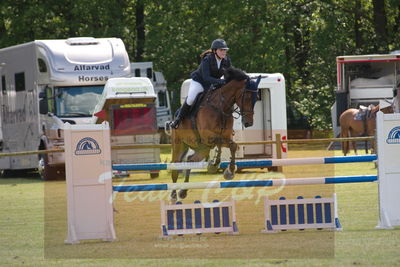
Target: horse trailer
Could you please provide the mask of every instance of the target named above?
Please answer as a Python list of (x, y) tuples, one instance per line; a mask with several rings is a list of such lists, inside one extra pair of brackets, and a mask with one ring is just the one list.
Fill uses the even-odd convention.
[[(367, 106), (370, 104), (378, 104), (380, 100), (391, 100), (396, 96), (400, 86), (400, 51), (396, 51), (390, 54), (361, 55), (339, 56), (336, 58), (337, 68), (337, 77), (336, 100), (331, 109), (332, 124), (335, 137), (340, 135), (339, 117), (344, 111), (350, 108), (358, 108), (362, 105)], [(399, 112), (397, 104), (397, 112)]]
[[(64, 123), (76, 124), (91, 123), (93, 112), (103, 92), (104, 86), (108, 79), (115, 77), (130, 77), (130, 65), (128, 55), (121, 39), (115, 38), (102, 38), (82, 37), (63, 40), (38, 40), (27, 43), (0, 49), (0, 65), (1, 87), (0, 99), (1, 107), (0, 111), (2, 140), (1, 153), (43, 150), (62, 148), (64, 143), (62, 130)], [(31, 155), (7, 157), (0, 157), (0, 170), (5, 171), (23, 169), (34, 169), (39, 168), (45, 179), (52, 178), (57, 175), (64, 176), (64, 158), (63, 153), (53, 153), (46, 155)]]
[[(160, 141), (160, 135), (158, 132), (156, 112), (156, 100), (157, 96), (150, 80), (145, 77), (132, 77), (130, 78), (111, 78), (107, 81), (102, 94), (94, 110), (93, 123), (99, 124), (106, 120), (110, 123), (111, 141), (111, 146), (128, 146), (132, 144), (155, 145), (159, 145)], [(160, 148), (118, 148), (111, 151), (112, 164), (132, 164), (155, 163), (160, 162)], [(153, 170), (149, 172), (151, 178), (155, 178), (159, 176), (159, 170)], [(118, 172), (118, 176), (126, 176), (129, 172), (124, 173)]]
[[(165, 124), (167, 121), (171, 121), (172, 115), (171, 109), (171, 105), (169, 93), (167, 89), (167, 83), (162, 72), (153, 71), (153, 62), (131, 62), (131, 72), (134, 77), (145, 77), (149, 78), (153, 85), (157, 96), (156, 102), (157, 116), (157, 123), (159, 129), (164, 129)], [(163, 131), (160, 132), (163, 133)]]
[[(280, 134), (282, 140), (287, 140), (287, 134), (286, 101), (285, 82), (284, 75), (277, 73), (273, 74), (257, 73), (248, 74), (251, 78), (255, 78), (261, 75), (262, 77), (258, 89), (258, 97), (254, 107), (254, 125), (245, 129), (240, 118), (234, 113), (234, 135), (233, 140), (236, 142), (242, 142), (275, 141), (276, 134)], [(236, 159), (242, 159), (273, 158), (278, 158), (278, 152), (275, 145), (271, 144), (258, 144), (254, 145), (240, 145), (236, 153)], [(180, 100), (182, 104), (187, 96), (191, 79), (187, 79), (182, 83), (181, 90)], [(227, 162), (230, 158), (230, 150), (223, 147), (221, 159)], [(282, 144), (280, 153), (282, 158), (287, 158), (287, 144)], [(214, 156), (215, 150), (211, 150), (210, 158)]]

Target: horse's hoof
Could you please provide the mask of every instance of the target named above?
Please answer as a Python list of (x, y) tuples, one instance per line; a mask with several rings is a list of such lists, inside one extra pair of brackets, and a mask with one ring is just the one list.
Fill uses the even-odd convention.
[(224, 175), (224, 179), (227, 180), (232, 180), (234, 177), (234, 173), (232, 173), (229, 169), (228, 167), (226, 170), (225, 168)]
[(175, 204), (177, 200), (177, 194), (175, 190), (173, 191), (172, 191), (170, 196), (170, 200), (172, 204)]
[(187, 195), (187, 190), (180, 190), (178, 194), (180, 199), (185, 199)]

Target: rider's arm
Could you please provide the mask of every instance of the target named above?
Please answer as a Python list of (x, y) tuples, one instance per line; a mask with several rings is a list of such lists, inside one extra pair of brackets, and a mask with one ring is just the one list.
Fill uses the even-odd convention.
[(222, 79), (217, 79), (211, 76), (210, 73), (210, 65), (211, 63), (208, 57), (206, 57), (202, 60), (201, 65), (201, 71), (203, 80), (208, 82), (212, 84), (223, 84), (225, 81)]

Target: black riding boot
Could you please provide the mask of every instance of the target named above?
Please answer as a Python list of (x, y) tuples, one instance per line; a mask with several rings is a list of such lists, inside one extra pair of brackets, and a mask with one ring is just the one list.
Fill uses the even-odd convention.
[(182, 119), (188, 114), (191, 107), (191, 106), (186, 103), (186, 100), (183, 105), (181, 107), (179, 111), (179, 113), (173, 122), (170, 124), (171, 128), (178, 128), (179, 125)]

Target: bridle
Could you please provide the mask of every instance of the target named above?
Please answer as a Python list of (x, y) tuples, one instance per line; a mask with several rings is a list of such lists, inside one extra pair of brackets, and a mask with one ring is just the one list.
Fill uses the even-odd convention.
[[(209, 105), (221, 114), (222, 120), (220, 129), (224, 129), (226, 126), (226, 122), (228, 118), (232, 116), (236, 119), (240, 117), (244, 118), (252, 116), (254, 113), (254, 108), (258, 93), (258, 85), (260, 77), (257, 82), (252, 81), (251, 77), (247, 77), (245, 86), (241, 91), (239, 97), (241, 104), (242, 109), (238, 106), (235, 108), (228, 111), (224, 111), (223, 107), (227, 106), (232, 107), (236, 98), (235, 94), (230, 101), (226, 99), (222, 92), (221, 88), (217, 89), (219, 91), (218, 94), (219, 103), (216, 105), (207, 99)], [(245, 98), (245, 93), (252, 93), (252, 106), (251, 110), (244, 110)], [(237, 114), (238, 116), (237, 118), (232, 114)], [(227, 103), (230, 105), (225, 105)]]
[[(246, 81), (246, 85), (242, 91), (239, 97), (241, 100), (241, 105), (243, 109), (243, 110), (238, 111), (239, 107), (237, 107), (232, 111), (237, 114), (239, 115), (237, 116), (242, 116), (243, 118), (248, 117), (251, 115), (249, 114), (254, 114), (254, 107), (257, 100), (258, 90), (258, 85), (257, 83), (254, 87), (256, 88), (252, 88), (251, 83), (252, 82), (250, 77), (247, 77)], [(252, 100), (251, 98), (252, 103), (252, 107), (251, 110), (244, 110), (244, 106), (245, 96), (246, 93), (251, 93), (252, 95)]]

